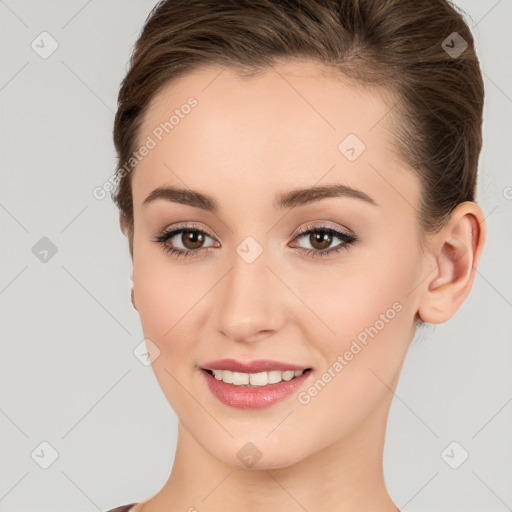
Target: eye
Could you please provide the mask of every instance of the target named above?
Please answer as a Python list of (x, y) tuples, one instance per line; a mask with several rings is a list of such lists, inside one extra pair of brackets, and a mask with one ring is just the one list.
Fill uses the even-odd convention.
[[(156, 237), (153, 241), (162, 245), (164, 252), (177, 256), (189, 256), (200, 251), (204, 248), (203, 245), (206, 237), (211, 238), (206, 232), (194, 226), (178, 226), (169, 231), (165, 231), (160, 235)], [(180, 243), (185, 248), (179, 248)]]
[[(307, 241), (313, 248), (300, 248), (305, 254), (311, 257), (323, 257), (332, 254), (338, 253), (355, 243), (359, 239), (354, 235), (345, 233), (332, 227), (324, 226), (316, 226), (303, 228), (297, 235), (294, 240), (306, 237), (308, 235)], [(190, 225), (183, 225), (164, 232), (152, 240), (162, 246), (165, 253), (173, 255), (177, 257), (194, 255), (211, 246), (204, 246), (205, 238), (212, 238), (205, 231)], [(342, 242), (331, 248), (327, 248), (333, 243), (333, 238), (338, 238)], [(181, 244), (183, 248), (178, 247)]]
[[(300, 231), (295, 240), (306, 237), (308, 234), (307, 241), (313, 248), (311, 249), (303, 249), (303, 252), (310, 257), (323, 257), (332, 254), (339, 253), (355, 243), (359, 239), (354, 235), (345, 233), (332, 227), (324, 226), (315, 226), (314, 228), (308, 227)], [(341, 240), (341, 243), (331, 248), (327, 248), (332, 244), (333, 238), (337, 238)]]

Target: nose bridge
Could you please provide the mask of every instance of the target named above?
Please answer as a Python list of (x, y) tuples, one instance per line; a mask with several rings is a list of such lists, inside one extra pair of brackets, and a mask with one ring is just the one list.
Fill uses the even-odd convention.
[(216, 297), (217, 319), (218, 323), (217, 328), (227, 336), (238, 341), (249, 341), (263, 332), (277, 330), (282, 320), (281, 316), (283, 309), (278, 306), (278, 294), (270, 292), (278, 284), (275, 277), (267, 266), (270, 262), (268, 256), (262, 245), (253, 236), (247, 236), (235, 249), (230, 261), (231, 267)]

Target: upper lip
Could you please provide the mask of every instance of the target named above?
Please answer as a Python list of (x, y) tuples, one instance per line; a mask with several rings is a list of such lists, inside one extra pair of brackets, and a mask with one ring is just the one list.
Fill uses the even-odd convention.
[(204, 369), (215, 370), (226, 370), (243, 373), (253, 373), (273, 371), (302, 370), (310, 369), (310, 367), (302, 365), (298, 365), (280, 361), (272, 360), (265, 360), (241, 361), (234, 359), (221, 359), (208, 362), (201, 366)]

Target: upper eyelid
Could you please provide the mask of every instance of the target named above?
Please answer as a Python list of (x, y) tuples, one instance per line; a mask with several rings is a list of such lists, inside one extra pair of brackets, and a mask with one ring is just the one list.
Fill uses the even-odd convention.
[(318, 224), (314, 225), (308, 224), (297, 231), (296, 237), (307, 233), (311, 231), (328, 231), (330, 230), (337, 233), (341, 235), (350, 236), (355, 236), (348, 230), (347, 230), (332, 226), (328, 224)]
[(200, 232), (213, 239), (216, 238), (212, 235), (205, 229), (195, 225), (178, 225), (167, 229), (167, 228), (162, 231), (160, 236), (165, 236), (170, 235), (175, 236), (180, 232), (189, 230), (194, 231)]

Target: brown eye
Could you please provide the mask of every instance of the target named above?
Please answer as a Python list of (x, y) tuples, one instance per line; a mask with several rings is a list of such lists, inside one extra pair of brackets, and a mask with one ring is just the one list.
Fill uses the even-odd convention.
[[(317, 257), (327, 256), (331, 254), (339, 253), (355, 243), (359, 239), (354, 235), (348, 234), (333, 228), (325, 226), (319, 226), (312, 228), (303, 230), (296, 236), (296, 240), (303, 238), (307, 240), (311, 248), (301, 248), (308, 256)], [(342, 241), (333, 247), (330, 247), (333, 242), (336, 238)]]
[(323, 250), (328, 249), (331, 243), (333, 238), (332, 234), (325, 231), (311, 231), (309, 237), (310, 242), (313, 247), (319, 250)]
[[(334, 228), (320, 226), (310, 229), (301, 231), (294, 239), (307, 238), (309, 243), (312, 248), (301, 248), (308, 256), (317, 257), (321, 257), (340, 252), (359, 240), (355, 235), (345, 233)], [(163, 246), (164, 252), (177, 256), (188, 256), (200, 254), (205, 249), (212, 246), (204, 246), (205, 238), (211, 238), (207, 233), (200, 229), (188, 226), (183, 226), (163, 233), (155, 238), (153, 241)], [(330, 247), (336, 237), (342, 242), (331, 248)]]
[(182, 242), (186, 249), (194, 250), (199, 249), (204, 242), (205, 238), (203, 233), (196, 230), (182, 230), (181, 242)]
[(189, 226), (181, 226), (163, 233), (155, 238), (153, 241), (161, 245), (162, 245), (164, 252), (178, 256), (186, 256), (195, 255), (202, 252), (202, 250), (211, 246), (203, 246), (207, 238), (211, 238), (207, 233), (197, 228)]

